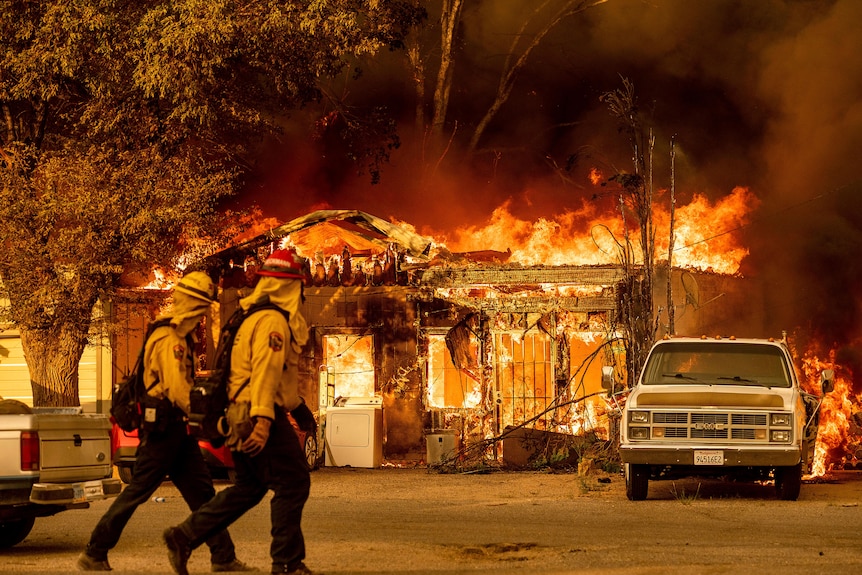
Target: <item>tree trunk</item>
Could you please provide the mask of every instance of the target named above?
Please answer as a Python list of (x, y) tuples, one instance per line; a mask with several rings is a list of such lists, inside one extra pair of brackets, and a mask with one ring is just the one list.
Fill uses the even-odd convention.
[(57, 331), (29, 329), (21, 328), (22, 346), (30, 374), (33, 397), (33, 406), (38, 407), (57, 407), (80, 406), (78, 366), (87, 342), (86, 332), (61, 328)]
[(432, 124), (432, 134), (438, 139), (442, 137), (448, 105), (453, 75), (454, 61), (454, 39), (461, 17), (461, 12), (463, 5), (463, 0), (444, 0), (441, 15), (441, 59), (434, 96), (434, 102)]
[(416, 134), (420, 135), (424, 133), (426, 129), (425, 104), (425, 86), (426, 76), (425, 63), (421, 51), (421, 47), (418, 40), (415, 36), (406, 40), (406, 51), (413, 84), (414, 86), (416, 98), (415, 103), (415, 124)]

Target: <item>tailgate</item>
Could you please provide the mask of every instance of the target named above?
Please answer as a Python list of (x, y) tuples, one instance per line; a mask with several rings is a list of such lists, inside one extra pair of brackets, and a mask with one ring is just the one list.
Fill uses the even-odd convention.
[(110, 434), (111, 424), (106, 416), (97, 414), (50, 414), (44, 413), (37, 416), (37, 425), (40, 441), (40, 462), (41, 472), (38, 480), (43, 483), (59, 483), (73, 481), (77, 482), (104, 478), (112, 476), (112, 466), (110, 456)]

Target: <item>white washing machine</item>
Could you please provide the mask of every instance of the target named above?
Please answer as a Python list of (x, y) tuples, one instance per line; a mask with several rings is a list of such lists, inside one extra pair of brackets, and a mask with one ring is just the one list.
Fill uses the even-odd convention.
[(325, 466), (344, 467), (344, 466), (373, 468), (382, 466), (383, 444), (382, 397), (350, 397), (339, 399), (335, 405), (327, 408), (325, 428)]

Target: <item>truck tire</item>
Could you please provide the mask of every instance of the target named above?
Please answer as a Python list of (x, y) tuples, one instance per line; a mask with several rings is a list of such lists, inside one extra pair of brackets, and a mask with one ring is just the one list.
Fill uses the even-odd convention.
[(628, 499), (634, 501), (642, 500), (646, 499), (648, 492), (649, 470), (649, 466), (644, 464), (631, 464), (625, 463), (625, 472), (626, 494)]
[(4, 549), (9, 548), (23, 541), (30, 534), (35, 522), (35, 517), (28, 517), (28, 518), (0, 523), (0, 549)]
[(791, 501), (797, 500), (800, 493), (802, 480), (802, 472), (801, 463), (794, 466), (784, 467), (779, 467), (774, 470), (775, 485), (778, 497), (782, 500)]

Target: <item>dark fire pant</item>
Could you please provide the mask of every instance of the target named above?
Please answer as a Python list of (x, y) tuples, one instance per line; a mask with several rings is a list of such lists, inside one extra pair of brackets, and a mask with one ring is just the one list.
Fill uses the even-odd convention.
[(301, 526), (302, 512), (310, 491), (310, 473), (303, 449), (300, 445), (295, 431), (281, 408), (276, 406), (276, 419), (271, 426), (269, 438), (262, 452), (254, 458), (239, 452), (232, 453), (236, 468), (236, 483), (220, 492), (211, 500), (189, 516), (179, 527), (190, 540), (193, 549), (213, 534), (225, 529), (237, 519), (260, 502), (269, 490), (273, 491), (271, 502), (271, 559), (274, 568), (282, 569), (286, 566), (293, 570), (305, 557), (305, 546)]
[[(96, 526), (86, 548), (87, 555), (98, 560), (106, 560), (108, 551), (116, 545), (124, 529), (137, 507), (148, 500), (167, 476), (174, 484), (192, 511), (197, 509), (215, 495), (210, 473), (201, 453), (197, 440), (188, 434), (185, 422), (176, 419), (164, 433), (141, 433), (141, 442), (137, 450), (132, 480), (118, 496)], [(227, 531), (215, 533), (207, 543), (211, 549), (212, 563), (230, 563), (236, 558), (234, 545)]]

